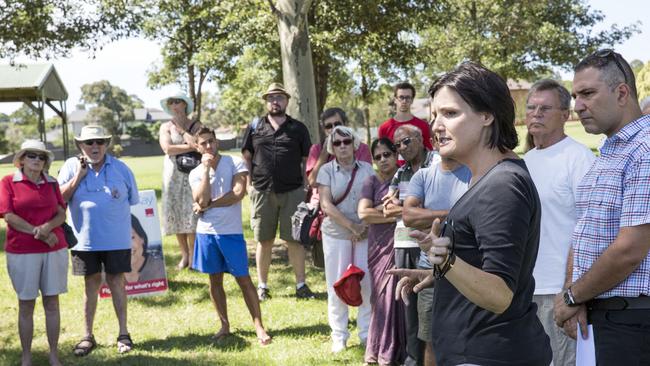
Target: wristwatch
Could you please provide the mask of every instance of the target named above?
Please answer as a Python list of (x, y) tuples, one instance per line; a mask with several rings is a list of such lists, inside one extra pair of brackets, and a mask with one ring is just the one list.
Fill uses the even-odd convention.
[(564, 301), (567, 306), (572, 307), (579, 306), (580, 304), (576, 302), (570, 287), (564, 291), (563, 295)]

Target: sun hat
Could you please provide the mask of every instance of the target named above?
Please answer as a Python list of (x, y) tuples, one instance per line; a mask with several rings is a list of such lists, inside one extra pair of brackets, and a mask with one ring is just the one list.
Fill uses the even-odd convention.
[(168, 106), (166, 102), (170, 99), (179, 99), (183, 100), (186, 104), (186, 114), (188, 115), (192, 112), (194, 107), (194, 103), (191, 98), (184, 93), (179, 92), (174, 95), (161, 99), (160, 104), (162, 109), (168, 114), (173, 115)]
[(271, 83), (264, 94), (262, 94), (262, 99), (266, 99), (267, 96), (273, 94), (283, 94), (287, 96), (287, 98), (290, 98), (290, 94), (285, 90), (284, 86), (280, 83)]
[(346, 304), (352, 306), (360, 306), (362, 303), (361, 286), (361, 282), (365, 274), (365, 272), (353, 264), (350, 264), (340, 278), (333, 285), (335, 292), (340, 299)]
[(53, 153), (47, 149), (44, 143), (39, 140), (29, 139), (24, 141), (21, 145), (21, 149), (14, 154), (13, 162), (14, 166), (20, 168), (20, 160), (26, 152), (31, 151), (33, 152), (44, 153), (47, 155), (48, 159), (45, 163), (45, 167), (49, 166), (55, 158)]
[(107, 135), (103, 127), (99, 125), (87, 125), (82, 127), (79, 137), (74, 137), (75, 140), (79, 142), (98, 139), (103, 139), (107, 140), (112, 138), (112, 135)]

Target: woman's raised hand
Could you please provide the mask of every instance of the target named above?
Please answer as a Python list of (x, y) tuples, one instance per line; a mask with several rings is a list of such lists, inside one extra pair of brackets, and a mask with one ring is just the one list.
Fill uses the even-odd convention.
[(440, 226), (440, 219), (436, 218), (433, 222), (430, 232), (428, 234), (424, 232), (416, 230), (412, 231), (409, 235), (413, 238), (416, 239), (422, 251), (426, 252), (432, 265), (440, 265), (444, 263), (449, 253), (449, 247), (451, 243), (450, 239), (446, 237), (439, 237), (441, 229)]

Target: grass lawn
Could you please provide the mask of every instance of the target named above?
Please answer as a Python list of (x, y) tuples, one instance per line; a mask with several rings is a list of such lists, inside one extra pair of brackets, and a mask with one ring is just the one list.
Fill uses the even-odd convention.
[[(254, 329), (238, 287), (232, 278), (227, 277), (226, 283), (232, 336), (219, 342), (210, 340), (219, 327), (207, 290), (207, 276), (195, 272), (175, 270), (180, 256), (174, 237), (163, 237), (170, 290), (165, 295), (129, 300), (129, 329), (136, 345), (135, 350), (127, 355), (118, 355), (114, 347), (118, 329), (111, 302), (107, 300), (100, 300), (95, 321), (95, 336), (100, 346), (87, 358), (76, 358), (70, 354), (73, 346), (83, 335), (83, 280), (69, 275), (69, 292), (61, 296), (61, 325), (60, 348), (63, 363), (75, 365), (287, 365), (362, 365), (364, 350), (359, 346), (354, 321), (350, 326), (352, 334), (347, 350), (334, 356), (329, 353), (330, 347), (324, 272), (311, 266), (307, 267), (308, 283), (318, 295), (317, 299), (309, 301), (297, 301), (294, 297), (294, 275), (287, 263), (286, 252), (282, 246), (276, 246), (272, 263), (270, 281), (273, 299), (262, 304), (263, 320), (274, 340), (270, 346), (262, 347), (257, 344)], [(17, 330), (17, 301), (6, 271), (6, 257), (0, 254), (0, 336), (0, 365), (19, 365), (21, 351)], [(123, 160), (134, 170), (140, 190), (154, 189), (160, 199), (162, 157), (131, 158), (126, 156)], [(35, 312), (35, 332), (33, 346), (35, 365), (47, 364), (47, 345), (42, 307), (39, 299)], [(578, 122), (567, 124), (567, 133), (594, 150), (602, 137), (586, 134)], [(243, 202), (245, 238), (251, 240), (249, 205), (247, 196)], [(249, 260), (251, 275), (256, 283), (254, 247), (249, 240)], [(4, 249), (5, 223), (0, 221), (0, 252)], [(10, 164), (0, 165), (0, 177), (15, 170)], [(52, 172), (57, 172), (62, 162), (53, 163)], [(525, 127), (519, 125), (518, 130), (523, 141)], [(354, 310), (351, 318), (357, 317)]]

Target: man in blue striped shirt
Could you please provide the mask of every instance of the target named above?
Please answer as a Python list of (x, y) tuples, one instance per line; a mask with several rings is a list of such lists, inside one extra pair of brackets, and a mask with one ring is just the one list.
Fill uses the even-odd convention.
[(638, 103), (634, 75), (628, 63), (616, 51), (605, 49), (589, 55), (576, 66), (573, 87), (575, 109), (586, 131), (593, 134), (604, 133), (607, 137), (600, 149), (600, 155), (578, 186), (576, 197), (578, 220), (572, 238), (572, 248), (565, 290), (555, 298), (555, 321), (574, 339), (578, 322), (585, 337), (587, 320), (593, 327), (597, 365), (650, 365), (650, 267), (650, 133), (650, 116), (643, 116)]

